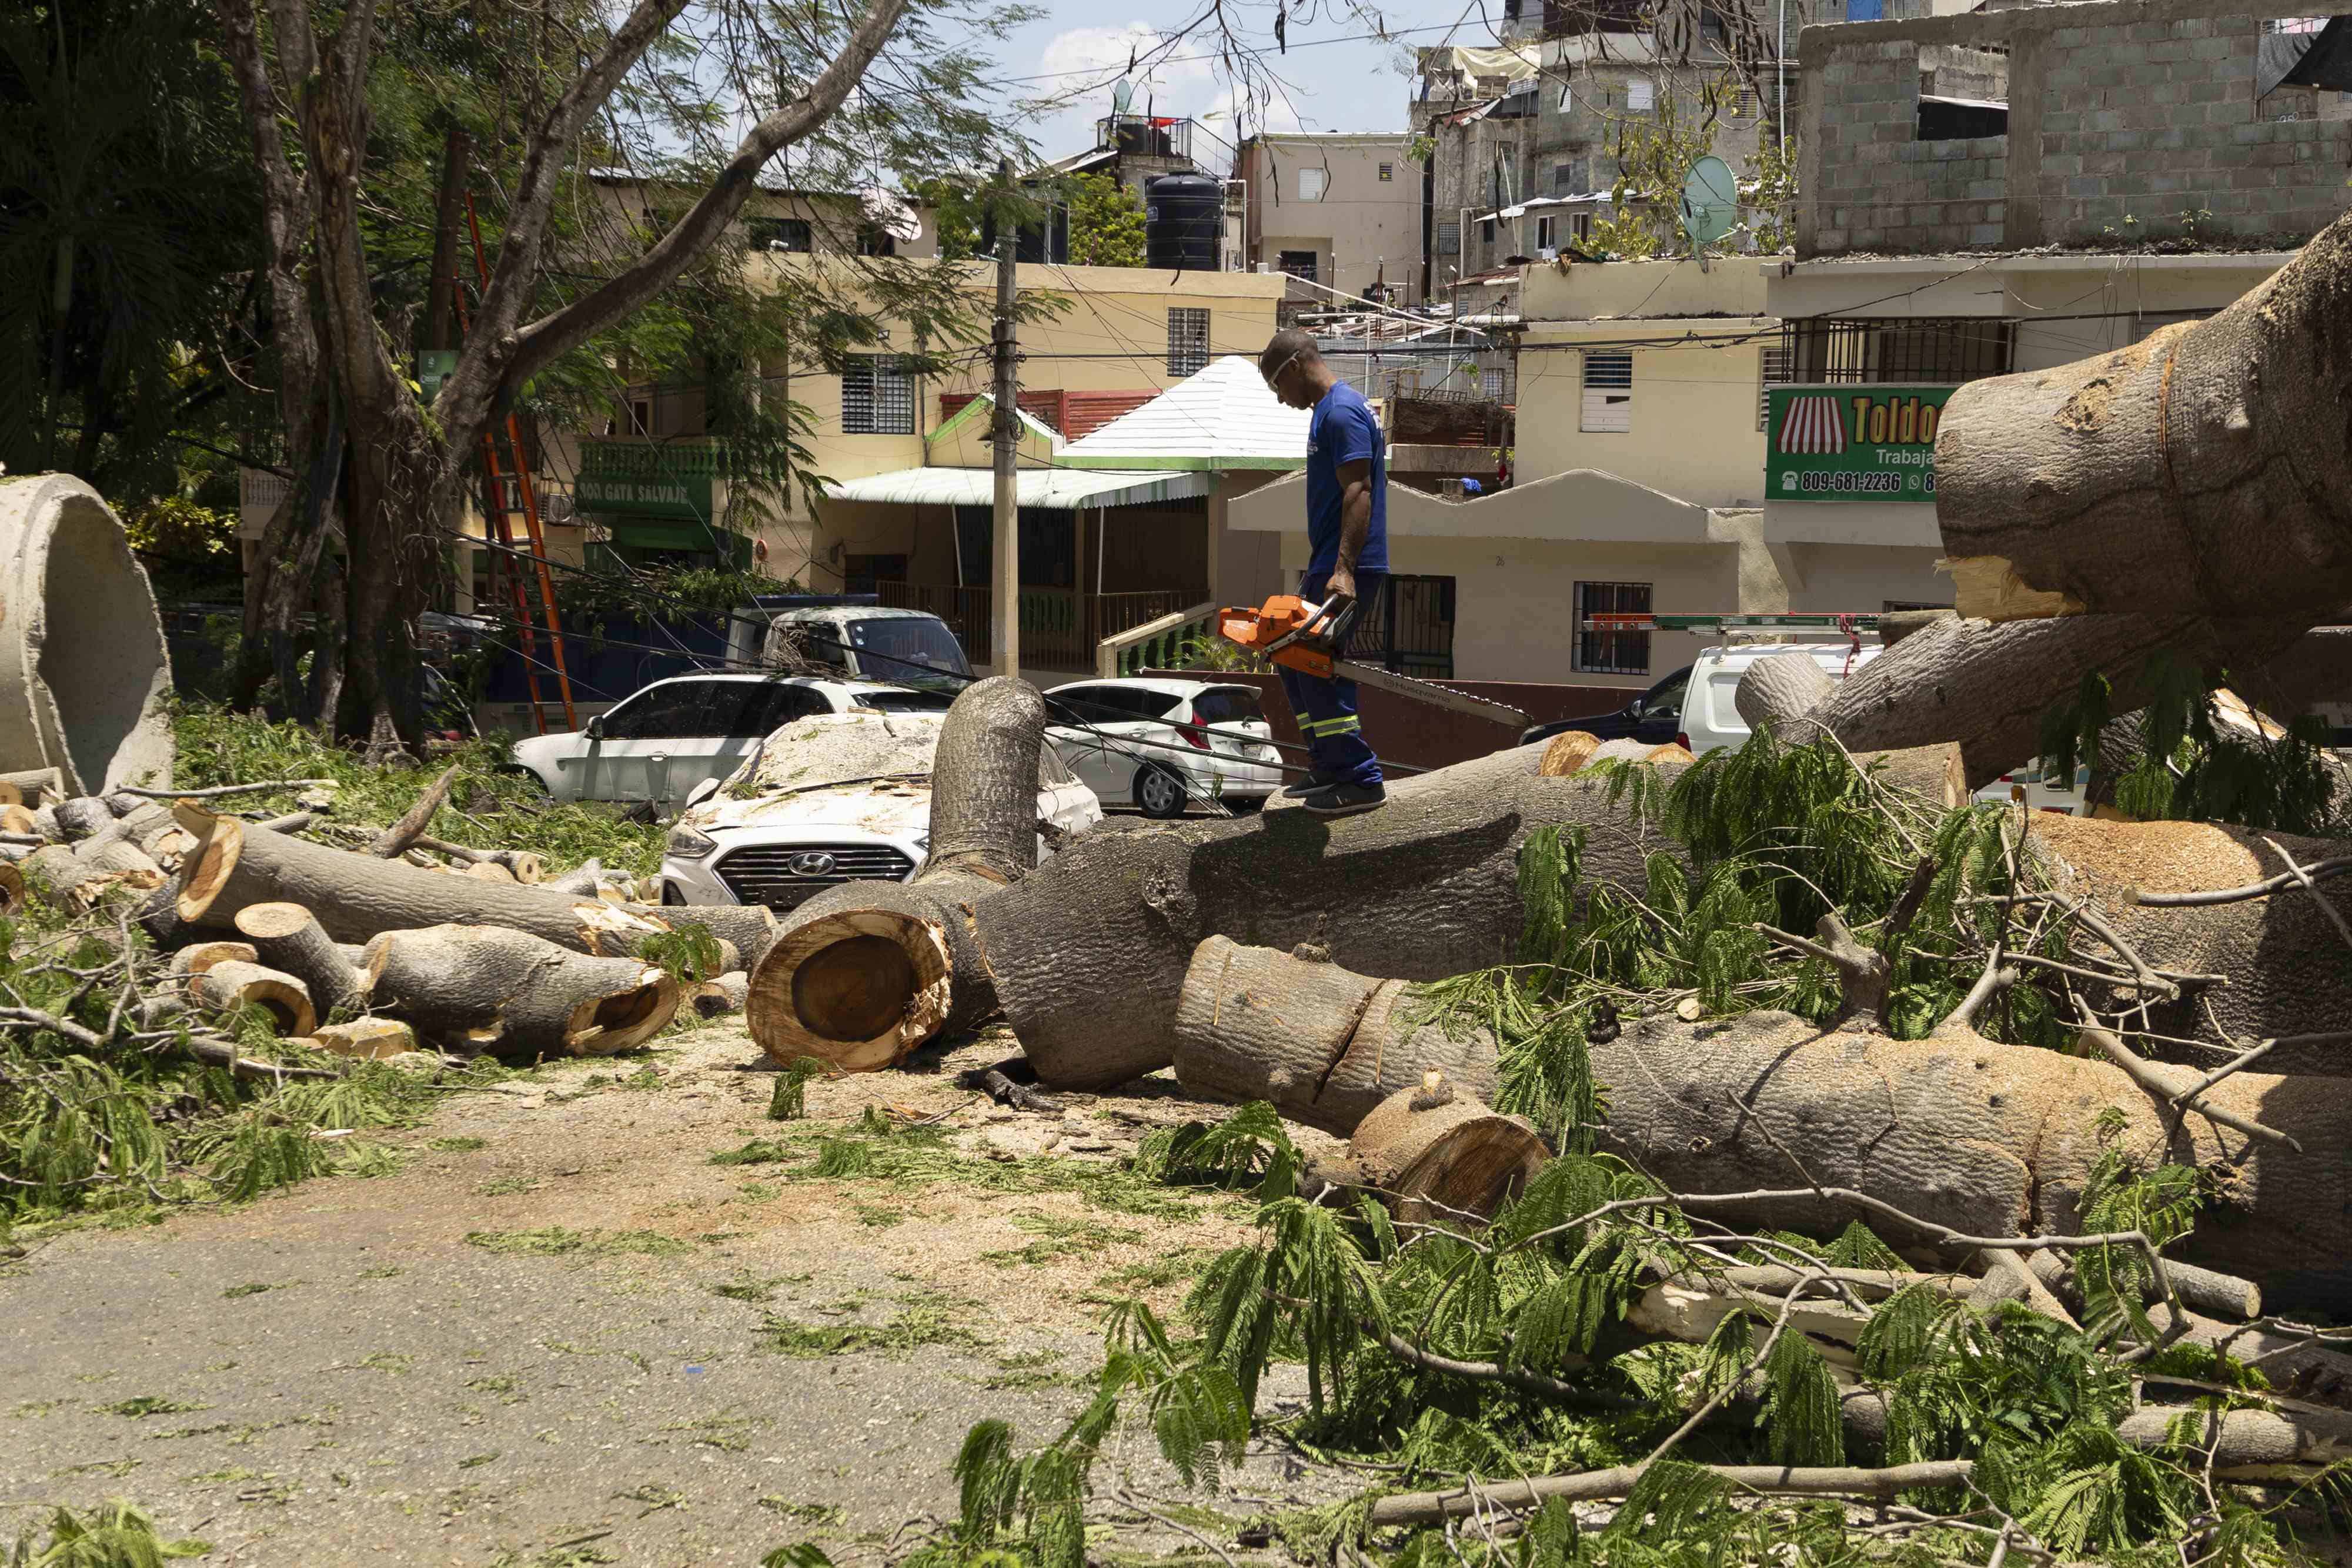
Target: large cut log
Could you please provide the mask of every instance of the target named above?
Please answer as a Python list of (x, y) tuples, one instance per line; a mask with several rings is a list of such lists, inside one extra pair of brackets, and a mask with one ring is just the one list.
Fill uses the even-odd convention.
[[(2291, 1135), (2301, 1148), (2250, 1138), (2155, 1097), (2117, 1067), (2036, 1049), (1990, 1043), (1960, 1026), (1907, 1043), (1853, 1025), (1826, 1033), (1787, 1013), (1761, 1012), (1697, 1024), (1648, 1018), (1591, 1051), (1594, 1074), (1608, 1092), (1604, 1143), (1673, 1191), (1712, 1195), (1838, 1186), (1865, 1192), (1920, 1218), (1978, 1237), (2080, 1233), (2083, 1186), (2103, 1149), (2098, 1119), (2112, 1106), (2126, 1118), (2119, 1146), (2146, 1166), (2168, 1159), (2200, 1168), (2214, 1192), (2180, 1256), (2258, 1282), (2268, 1298), (2342, 1308), (2352, 1304), (2352, 1176), (2341, 1155), (2352, 1137), (2352, 1082), (2241, 1071), (2207, 1091), (2200, 1102)], [(1851, 1205), (1805, 1193), (1736, 1210), (1755, 1223), (1832, 1230), (1860, 1216)]]
[[(2215, 673), (2226, 672), (2239, 693), (2265, 712), (2291, 719), (2316, 700), (2352, 690), (2336, 677), (2345, 670), (2347, 634), (2330, 631), (2278, 632), (2278, 622), (2210, 624), (2186, 617), (2117, 613), (2009, 622), (1947, 616), (1930, 621), (1855, 671), (1803, 716), (1833, 733), (1851, 751), (1889, 750), (1951, 741), (1961, 747), (1969, 787), (1979, 789), (2036, 756), (2047, 716), (2078, 695), (2086, 674), (2104, 674), (2113, 685), (2109, 711), (2120, 714), (2140, 707), (2149, 695), (2142, 677), (2149, 657), (2161, 652), (2195, 660)], [(1788, 716), (1775, 712), (1776, 723), (1788, 733)]]
[(842, 1071), (867, 1071), (894, 1064), (935, 1035), (972, 1027), (994, 1011), (997, 1004), (990, 970), (973, 935), (974, 911), (1036, 866), (1037, 799), (1046, 711), (1037, 689), (1008, 676), (977, 682), (958, 696), (940, 730), (932, 768), (929, 858), (908, 883), (854, 883), (829, 889), (802, 904), (751, 972), (746, 1019), (754, 1040), (779, 1061), (814, 1057)]
[(320, 1015), (339, 1021), (358, 1011), (363, 1003), (362, 979), (308, 908), (296, 904), (276, 903), (249, 905), (239, 911), (234, 922), (236, 929), (252, 943), (262, 963), (301, 979)]
[(175, 809), (181, 821), (200, 842), (184, 865), (173, 912), (181, 924), (218, 932), (233, 930), (236, 915), (253, 903), (293, 903), (312, 910), (330, 936), (341, 941), (366, 941), (382, 933), (454, 923), (516, 929), (590, 955), (633, 952), (645, 938), (691, 920), (703, 923), (749, 954), (773, 932), (772, 917), (765, 909), (623, 907), (527, 885), (483, 883), (310, 842), (212, 814), (184, 801)]
[(242, 1007), (257, 1008), (268, 1016), (278, 1036), (308, 1036), (319, 1021), (311, 1000), (299, 978), (253, 963), (231, 959), (211, 965), (192, 976), (187, 988), (193, 1000), (206, 1012), (220, 1013)]
[(1490, 1034), (1476, 1029), (1448, 1032), (1420, 1019), (1403, 981), (1372, 979), (1330, 962), (1308, 959), (1213, 936), (1199, 944), (1182, 984), (1176, 1009), (1173, 1052), (1178, 1081), (1188, 1092), (1242, 1103), (1266, 1100), (1286, 1118), (1341, 1135), (1351, 1134), (1386, 1100), (1420, 1083), (1426, 1071), (1438, 1070), (1466, 1099), (1491, 1099), (1497, 1071), (1497, 1050)]
[[(2282, 1041), (2262, 1061), (2269, 1072), (2352, 1074), (2352, 1052), (2343, 1040), (2298, 1041), (2294, 1037), (2344, 1029), (2352, 1018), (2352, 955), (2316, 902), (2322, 899), (2352, 918), (2352, 878), (2338, 877), (2310, 891), (2291, 888), (2266, 898), (2207, 905), (2143, 905), (2137, 899), (2246, 886), (2286, 872), (2267, 839), (2305, 864), (2352, 853), (2352, 843), (2199, 822), (2126, 822), (2033, 812), (2026, 841), (2055, 894), (2084, 902), (2154, 967), (2180, 973), (2226, 976), (2227, 985), (2184, 988), (2179, 998), (2151, 1002), (2152, 1030), (2242, 1049), (2266, 1037)], [(2108, 952), (2095, 938), (2082, 937), (2085, 951)], [(2155, 1040), (2150, 1054), (2179, 1051)], [(2209, 1053), (2181, 1059), (2212, 1066)]]
[(2352, 600), (2352, 219), (2339, 219), (2311, 240), (2290, 264), (2210, 319), (2165, 328), (2128, 348), (2067, 365), (1973, 382), (1948, 401), (1937, 441), (1937, 521), (1964, 613), (2007, 619), (2084, 612), (2267, 620), (2294, 632), (2329, 619)]
[(1643, 884), (1645, 856), (1671, 845), (1633, 821), (1595, 779), (1538, 776), (1544, 746), (1523, 747), (1410, 779), (1393, 786), (1381, 810), (1332, 822), (1298, 810), (1088, 836), (978, 910), (978, 934), (1009, 1021), (1045, 1082), (1075, 1087), (1113, 1085), (1172, 1062), (1177, 1004), (1194, 950), (1211, 934), (1280, 949), (1313, 943), (1344, 967), (1382, 977), (1433, 980), (1512, 958), (1524, 919), (1517, 882), (1519, 849), (1532, 831), (1548, 825), (1586, 829), (1583, 876), (1631, 888)]
[(1344, 1157), (1318, 1162), (1311, 1174), (1328, 1184), (1373, 1193), (1399, 1220), (1415, 1223), (1482, 1222), (1522, 1192), (1550, 1155), (1532, 1125), (1517, 1116), (1502, 1115), (1448, 1082), (1443, 1071), (1432, 1069), (1417, 1084), (1386, 1098), (1356, 1127)]
[(387, 931), (368, 945), (370, 992), (374, 1007), (414, 1026), (420, 1036), (456, 1054), (527, 1058), (548, 1054), (604, 1055), (634, 1048), (666, 1026), (679, 1002), (679, 987), (667, 971), (636, 959), (589, 956), (520, 931), (474, 925), (440, 925), (423, 929)]

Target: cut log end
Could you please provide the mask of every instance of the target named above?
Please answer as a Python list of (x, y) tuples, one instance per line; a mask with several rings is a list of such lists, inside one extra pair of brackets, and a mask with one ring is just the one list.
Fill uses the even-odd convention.
[(635, 986), (584, 999), (573, 1009), (562, 1042), (564, 1049), (576, 1055), (609, 1055), (634, 1049), (665, 1027), (679, 1004), (679, 990), (677, 980), (659, 967), (646, 966)]
[(772, 1058), (784, 1062), (813, 1056), (843, 1071), (872, 1071), (896, 1064), (938, 1031), (948, 1018), (951, 1000), (951, 962), (944, 932), (936, 924), (895, 911), (849, 910), (811, 923), (778, 939), (751, 977), (749, 1009), (755, 1041)]
[(1596, 735), (1579, 730), (1568, 730), (1553, 737), (1546, 746), (1538, 765), (1538, 775), (1544, 777), (1570, 777), (1583, 769), (1601, 743)]
[(184, 862), (177, 903), (179, 919), (192, 923), (201, 920), (236, 868), (242, 850), (243, 830), (235, 819), (216, 816), (184, 800), (173, 809), (181, 826), (197, 840), (197, 847)]
[(1441, 1073), (1432, 1071), (1422, 1083), (1391, 1095), (1365, 1117), (1349, 1143), (1348, 1184), (1374, 1190), (1399, 1219), (1427, 1223), (1482, 1221), (1523, 1190), (1550, 1155), (1540, 1137), (1525, 1119), (1498, 1113), (1468, 1095), (1455, 1092)]

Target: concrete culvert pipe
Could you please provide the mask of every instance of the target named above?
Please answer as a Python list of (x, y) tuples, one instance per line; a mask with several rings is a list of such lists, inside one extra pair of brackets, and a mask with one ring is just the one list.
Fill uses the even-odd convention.
[(168, 657), (152, 587), (131, 549), (121, 523), (99, 493), (71, 475), (49, 474), (0, 480), (0, 770), (58, 768), (68, 796), (105, 793), (125, 785), (170, 787), (174, 747), (163, 705), (172, 689)]

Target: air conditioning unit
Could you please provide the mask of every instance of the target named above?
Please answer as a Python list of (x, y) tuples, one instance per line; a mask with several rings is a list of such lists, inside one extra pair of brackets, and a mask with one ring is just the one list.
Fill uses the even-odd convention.
[(572, 523), (576, 517), (575, 496), (567, 492), (551, 492), (539, 497), (542, 518), (548, 524), (565, 525)]

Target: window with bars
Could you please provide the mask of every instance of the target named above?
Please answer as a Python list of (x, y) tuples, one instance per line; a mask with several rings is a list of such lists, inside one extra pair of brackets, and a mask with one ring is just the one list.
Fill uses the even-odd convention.
[(794, 254), (809, 254), (813, 248), (812, 224), (806, 219), (755, 216), (746, 219), (747, 242), (752, 250)]
[(1632, 353), (1588, 351), (1582, 357), (1582, 409), (1580, 429), (1586, 433), (1630, 433), (1633, 380)]
[(1210, 358), (1211, 311), (1207, 308), (1171, 308), (1168, 312), (1168, 338), (1167, 373), (1172, 377), (1191, 376), (1207, 369)]
[(913, 434), (916, 430), (916, 377), (899, 355), (852, 355), (845, 357), (841, 382), (843, 431), (851, 434)]
[(1808, 319), (1785, 322), (1781, 335), (1789, 379), (1799, 383), (1893, 383), (1956, 384), (2010, 372), (2015, 346), (2011, 322), (1999, 319), (1970, 317), (1902, 319)]
[(1460, 254), (1461, 245), (1461, 226), (1458, 219), (1443, 221), (1436, 225), (1436, 253), (1441, 256), (1456, 256)]
[(1576, 670), (1588, 673), (1645, 674), (1650, 672), (1651, 635), (1648, 632), (1589, 631), (1585, 622), (1597, 614), (1649, 614), (1653, 609), (1653, 585), (1646, 583), (1578, 581), (1574, 586), (1576, 622)]
[(1760, 431), (1767, 429), (1769, 422), (1769, 391), (1772, 386), (1790, 383), (1792, 379), (1789, 372), (1790, 356), (1785, 344), (1768, 342), (1762, 345), (1759, 359), (1759, 391), (1757, 411), (1757, 428)]

